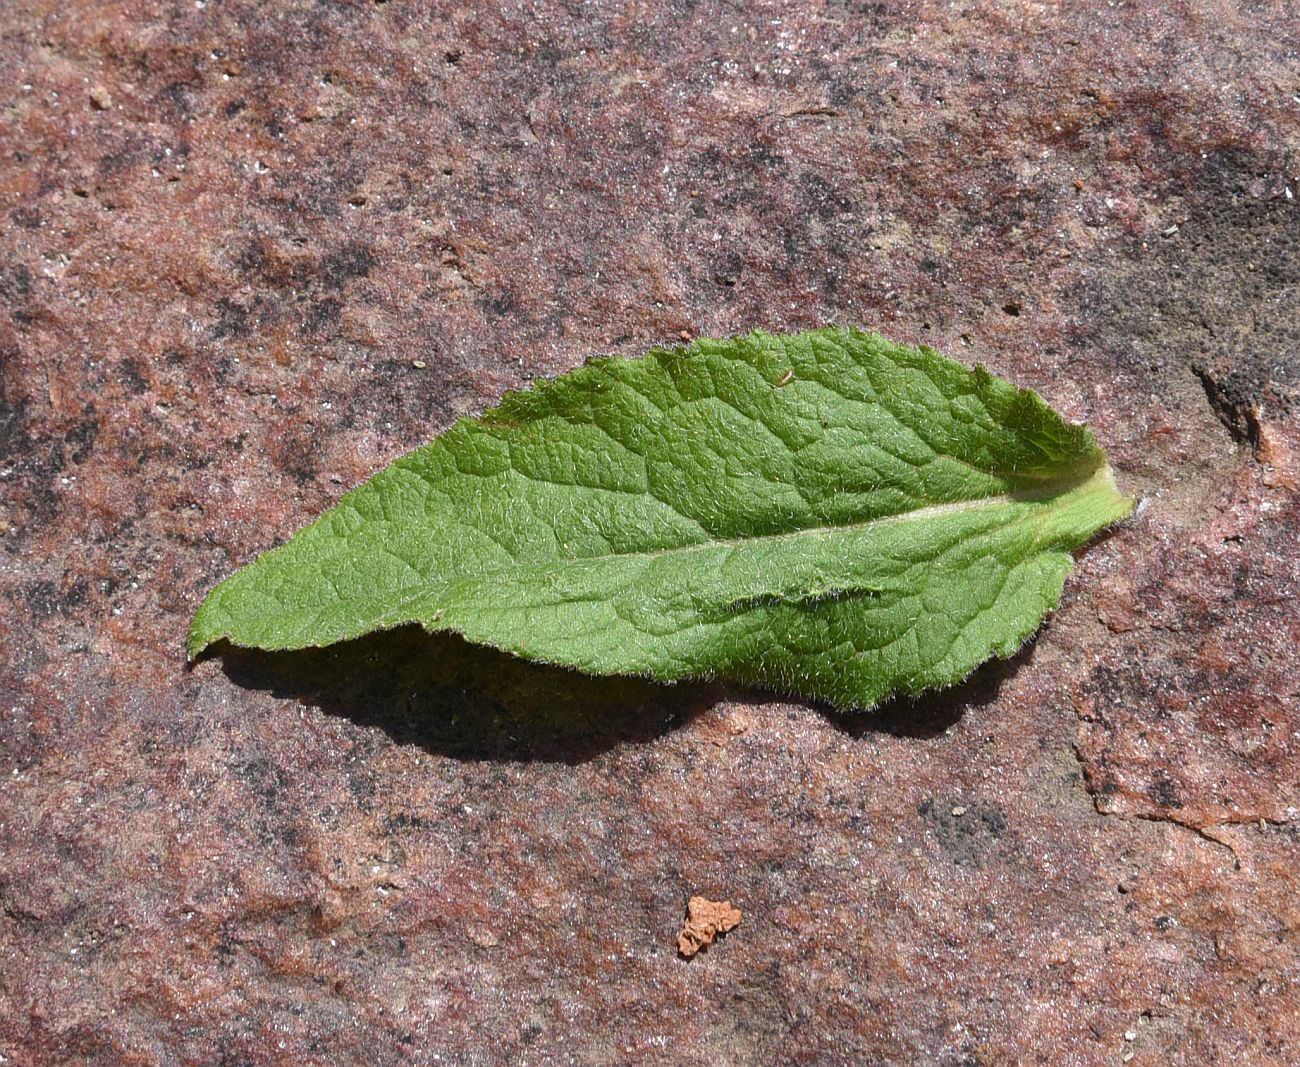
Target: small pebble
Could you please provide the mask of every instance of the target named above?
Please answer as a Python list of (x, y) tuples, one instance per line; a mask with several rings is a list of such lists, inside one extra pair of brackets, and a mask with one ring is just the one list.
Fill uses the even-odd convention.
[(953, 807), (951, 811), (952, 816), (957, 817), (963, 816), (967, 810), (965, 806), (958, 805)]

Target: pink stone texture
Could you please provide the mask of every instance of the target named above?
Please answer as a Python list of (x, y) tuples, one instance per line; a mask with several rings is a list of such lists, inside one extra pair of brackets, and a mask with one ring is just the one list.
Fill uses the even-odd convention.
[[(1300, 59), (1300, 13), (1292, 3), (760, 2), (492, 3), (25, 0), (0, 7), (0, 1064), (30, 1065), (781, 1064), (1294, 1064), (1300, 1061)], [(1028, 648), (952, 689), (856, 716), (725, 686), (586, 679), (406, 629), (294, 656), (225, 652), (186, 670), (182, 636), (204, 592), (392, 459), (510, 390), (583, 361), (689, 337), (828, 323), (856, 324), (989, 366), (1096, 429), (1140, 513), (1083, 552), (1060, 609)], [(692, 960), (674, 941), (691, 896), (732, 901), (745, 921)]]

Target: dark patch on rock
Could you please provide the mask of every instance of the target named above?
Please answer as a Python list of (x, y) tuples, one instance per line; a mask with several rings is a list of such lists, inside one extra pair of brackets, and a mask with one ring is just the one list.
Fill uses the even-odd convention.
[(328, 297), (313, 302), (308, 308), (302, 326), (302, 333), (307, 334), (323, 332), (337, 325), (343, 306), (341, 301), (332, 297)]
[(6, 501), (11, 507), (11, 516), (22, 524), (24, 535), (32, 533), (31, 527), (48, 521), (58, 510), (61, 500), (56, 481), (67, 464), (62, 439), (41, 432), (31, 425), (28, 402), (10, 404), (0, 395), (0, 459), (10, 470), (1, 484), (6, 484)]
[(245, 338), (250, 332), (249, 309), (231, 299), (221, 298), (215, 302), (216, 320), (209, 332), (214, 341), (229, 338)]
[(99, 424), (95, 417), (95, 408), (89, 405), (84, 413), (85, 418), (64, 433), (64, 444), (72, 463), (80, 464), (86, 461), (94, 447), (99, 431)]
[(1208, 402), (1233, 439), (1257, 448), (1260, 440), (1260, 421), (1258, 415), (1258, 400), (1262, 392), (1257, 374), (1249, 372), (1233, 372), (1217, 377), (1203, 365), (1193, 365), (1192, 369), (1203, 386)]
[(718, 285), (729, 288), (734, 286), (740, 281), (744, 268), (744, 261), (737, 252), (729, 252), (724, 254), (715, 261), (713, 269), (713, 279)]
[(141, 395), (148, 390), (148, 383), (144, 370), (137, 361), (129, 358), (122, 361), (119, 370), (119, 375), (132, 395)]
[(315, 478), (319, 472), (316, 435), (313, 427), (309, 425), (283, 428), (269, 439), (267, 449), (272, 462), (300, 485), (306, 484)]
[(1119, 357), (1140, 376), (1149, 378), (1182, 369), (1196, 376), (1213, 410), (1235, 441), (1259, 445), (1259, 419), (1292, 418), (1300, 391), (1300, 200), (1251, 191), (1254, 169), (1246, 169), (1238, 155), (1211, 158), (1191, 185), (1188, 206), (1162, 235), (1130, 243), (1130, 264), (1084, 298), (1112, 337), (1129, 339)]
[(976, 802), (967, 804), (957, 801), (939, 801), (929, 797), (918, 806), (917, 813), (933, 825), (936, 841), (958, 866), (979, 866), (985, 861), (987, 853), (1002, 837), (1007, 828), (1006, 816), (1000, 806)]
[(516, 295), (511, 290), (506, 290), (486, 299), (483, 306), (494, 315), (500, 317), (511, 315), (516, 310), (518, 303)]
[(1179, 796), (1179, 791), (1177, 785), (1167, 772), (1158, 770), (1153, 775), (1147, 794), (1154, 803), (1164, 808), (1177, 809), (1184, 806)]
[(326, 288), (339, 289), (350, 280), (369, 276), (375, 265), (376, 261), (373, 251), (364, 245), (352, 243), (328, 255), (320, 262), (319, 275)]
[(852, 211), (855, 206), (853, 200), (843, 193), (836, 190), (827, 180), (816, 174), (804, 174), (799, 181), (807, 205), (815, 216), (823, 222), (829, 221), (844, 213)]
[(0, 270), (0, 299), (12, 301), (29, 296), (32, 291), (32, 276), (28, 268), (22, 264), (14, 264)]

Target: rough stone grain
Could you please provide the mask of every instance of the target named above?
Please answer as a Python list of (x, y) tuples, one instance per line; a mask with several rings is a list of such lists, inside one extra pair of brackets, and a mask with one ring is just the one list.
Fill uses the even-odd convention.
[[(1300, 665), (1300, 431), (1300, 17), (1292, 4), (761, 3), (515, 4), (30, 2), (0, 8), (0, 1053), (9, 1063), (1290, 1064), (1300, 1059)], [(691, 335), (806, 326), (854, 322), (991, 366), (1096, 427), (1142, 513), (1084, 553), (1061, 609), (1031, 648), (946, 693), (850, 719), (765, 694), (584, 679), (405, 630), (313, 654), (219, 656), (185, 671), (182, 633), (203, 592), (389, 460), (510, 389), (600, 355)], [(745, 925), (689, 964), (675, 953), (683, 899), (731, 899)]]

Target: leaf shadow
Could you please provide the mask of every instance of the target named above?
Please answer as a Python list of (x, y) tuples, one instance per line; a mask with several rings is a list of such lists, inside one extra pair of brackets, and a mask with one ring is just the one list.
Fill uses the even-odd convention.
[(634, 677), (592, 677), (567, 668), (528, 662), (448, 633), (428, 634), (417, 626), (405, 626), (322, 648), (276, 653), (222, 644), (216, 646), (226, 677), (241, 687), (268, 691), (280, 699), (295, 699), (362, 726), (382, 729), (395, 743), (417, 745), (433, 753), (467, 761), (516, 760), (579, 764), (623, 743), (645, 742), (681, 726), (719, 700), (718, 687), (702, 684), (665, 685)]
[[(413, 744), (435, 754), (466, 761), (510, 760), (581, 764), (621, 744), (647, 742), (684, 725), (722, 700), (763, 704), (788, 703), (790, 699), (770, 692), (711, 683), (663, 684), (632, 676), (595, 677), (559, 666), (529, 662), (448, 633), (428, 634), (417, 626), (405, 626), (322, 648), (272, 653), (222, 644), (214, 649), (228, 678), (240, 687), (267, 691), (277, 698), (298, 700), (362, 727), (379, 727), (397, 744)], [(925, 741), (946, 733), (969, 711), (995, 703), (1003, 686), (1029, 661), (1032, 641), (1010, 659), (987, 662), (956, 686), (915, 696), (896, 696), (867, 712), (844, 712), (814, 701), (810, 703), (831, 725), (857, 740), (877, 733)]]
[(996, 703), (1003, 688), (1031, 659), (1034, 643), (1030, 640), (1010, 658), (989, 660), (977, 667), (962, 681), (945, 689), (928, 691), (919, 695), (898, 694), (866, 712), (841, 712), (831, 708), (821, 709), (826, 718), (847, 736), (859, 738), (872, 734), (886, 734), (897, 737), (924, 740), (940, 736), (957, 724), (967, 713)]

